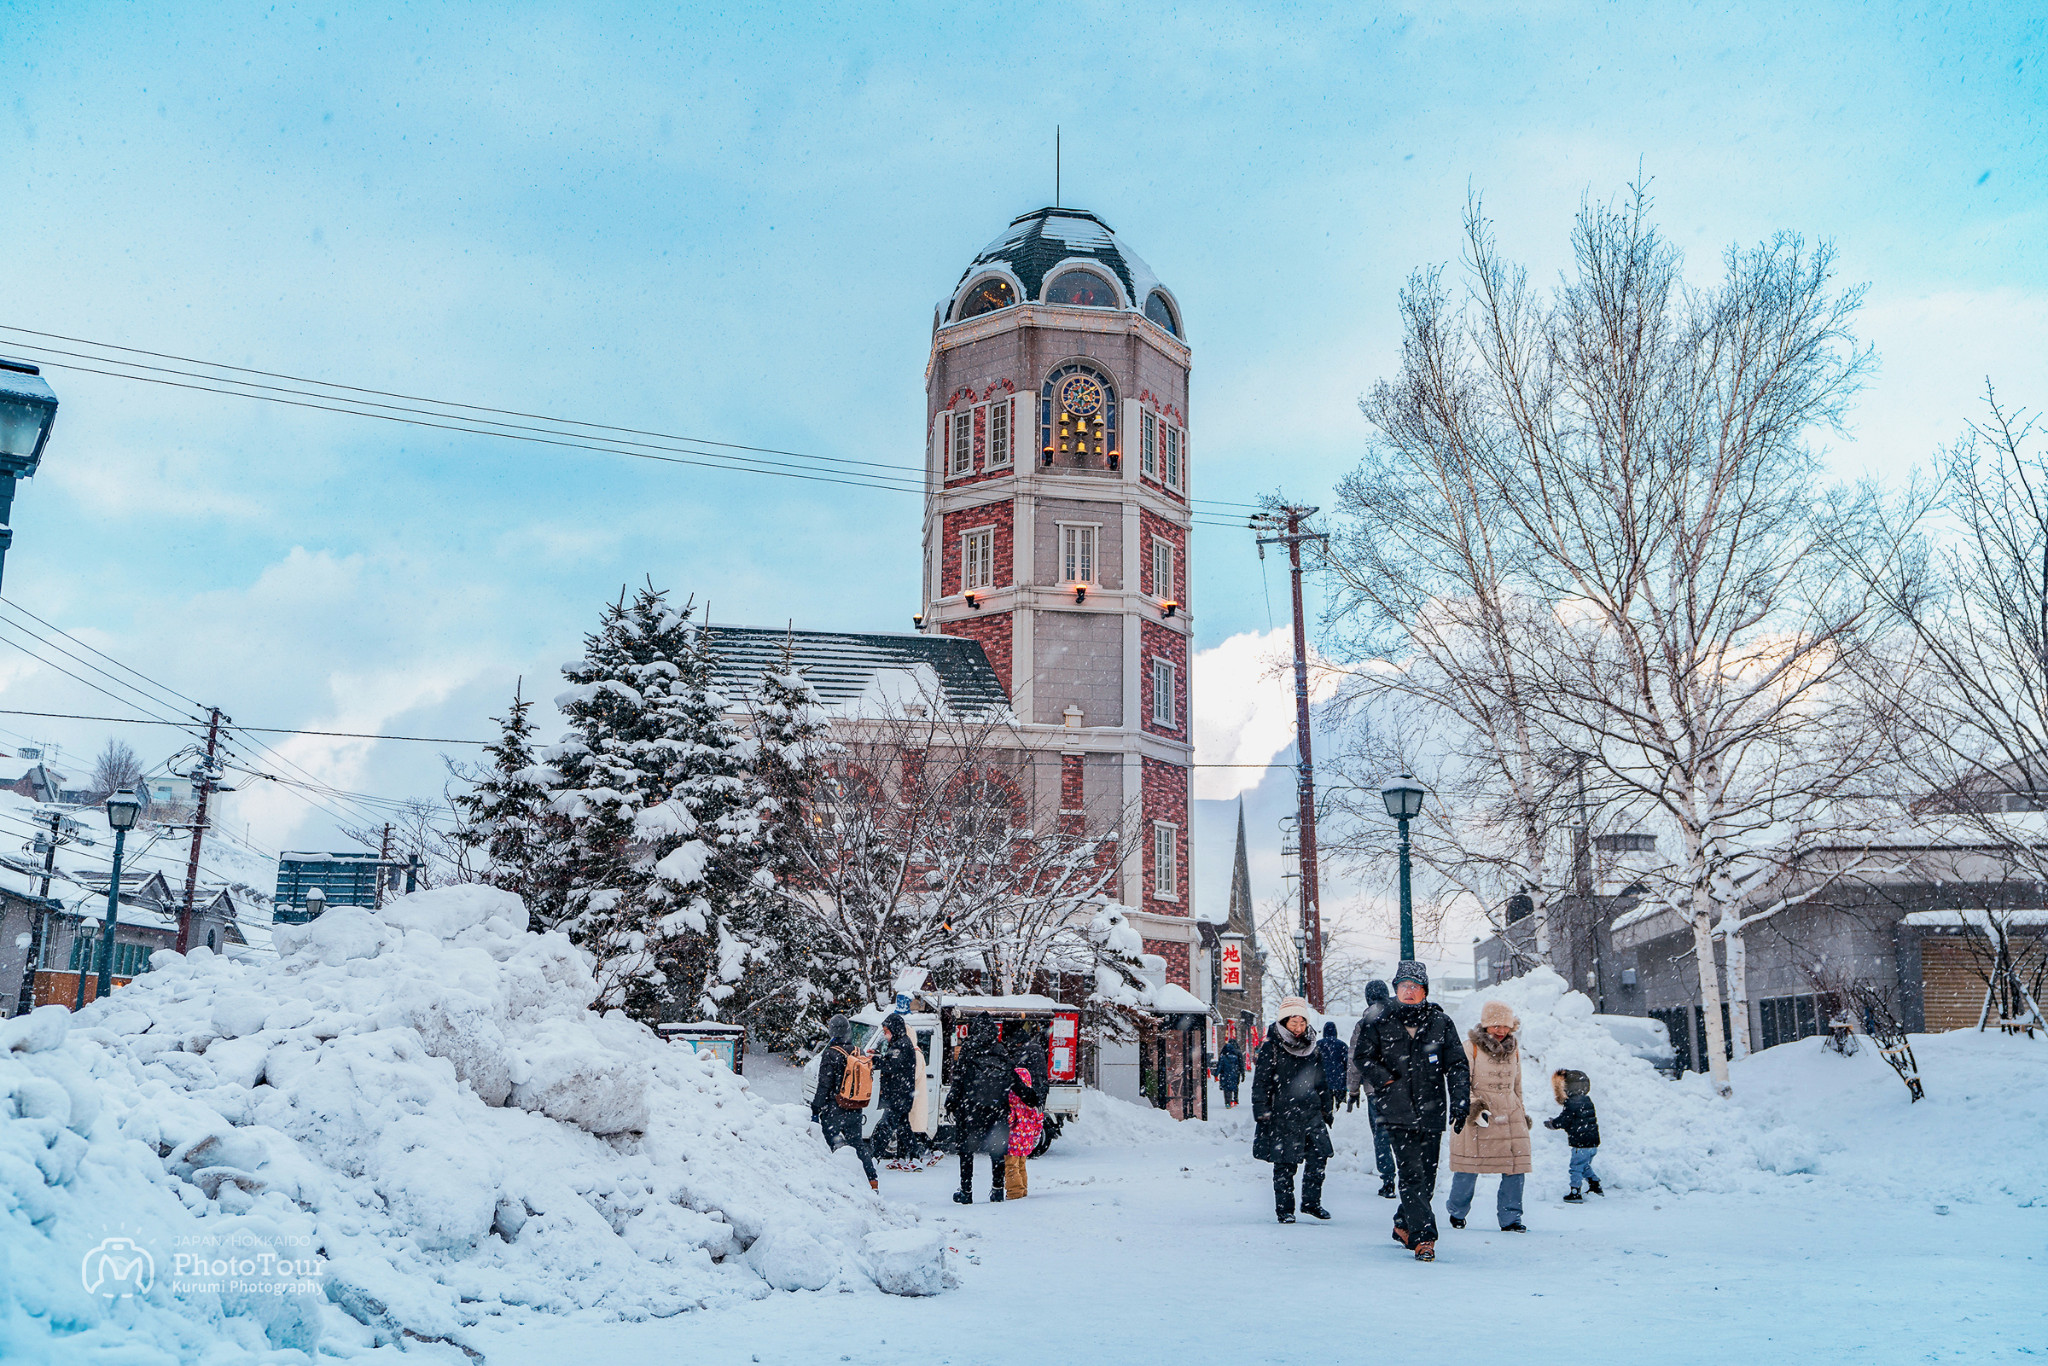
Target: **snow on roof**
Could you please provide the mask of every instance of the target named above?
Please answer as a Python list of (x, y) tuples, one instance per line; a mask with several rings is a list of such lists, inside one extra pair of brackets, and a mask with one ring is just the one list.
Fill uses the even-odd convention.
[(982, 1011), (986, 1012), (1016, 1010), (1060, 1010), (1072, 1008), (1046, 996), (1030, 994), (1002, 995), (995, 996), (946, 994), (936, 998), (942, 1008), (972, 1012)]
[(1085, 262), (1109, 269), (1125, 292), (1128, 309), (1141, 312), (1151, 291), (1162, 287), (1156, 274), (1099, 217), (1085, 210), (1048, 206), (1019, 216), (972, 261), (954, 290), (993, 265), (1009, 269), (1022, 285), (1027, 300), (1037, 300), (1045, 280), (1063, 265)]
[(1185, 989), (1169, 982), (1152, 986), (1149, 993), (1151, 1007), (1158, 1013), (1167, 1014), (1209, 1013), (1209, 1004)]
[(785, 648), (791, 650), (793, 667), (804, 675), (827, 708), (848, 716), (883, 705), (897, 705), (921, 686), (957, 716), (981, 718), (1009, 707), (1008, 699), (979, 642), (954, 636), (845, 633), (717, 625), (704, 628), (716, 671), (716, 685), (735, 705), (743, 705), (769, 673), (782, 667)]
[[(1915, 928), (1968, 928), (1986, 931), (1994, 913), (1978, 908), (1912, 911), (1903, 917), (1904, 923)], [(1994, 917), (2001, 924), (2011, 927), (2037, 927), (2048, 925), (2048, 909), (2033, 908), (1997, 912)]]

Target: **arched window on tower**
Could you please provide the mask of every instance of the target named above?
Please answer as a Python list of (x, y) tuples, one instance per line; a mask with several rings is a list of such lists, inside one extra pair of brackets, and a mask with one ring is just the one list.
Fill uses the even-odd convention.
[(1048, 467), (1063, 459), (1063, 463), (1118, 469), (1120, 461), (1116, 392), (1106, 378), (1085, 364), (1071, 363), (1053, 370), (1041, 389), (1041, 463)]
[(1177, 318), (1171, 305), (1161, 291), (1155, 291), (1147, 297), (1143, 312), (1147, 318), (1176, 337), (1180, 337), (1180, 329)]
[(960, 305), (959, 317), (963, 320), (1008, 307), (1017, 302), (1016, 291), (1008, 280), (995, 276), (978, 281), (970, 287)]
[(1119, 304), (1116, 290), (1105, 277), (1084, 269), (1071, 269), (1061, 273), (1045, 288), (1044, 301), (1050, 304), (1100, 308), (1116, 308)]

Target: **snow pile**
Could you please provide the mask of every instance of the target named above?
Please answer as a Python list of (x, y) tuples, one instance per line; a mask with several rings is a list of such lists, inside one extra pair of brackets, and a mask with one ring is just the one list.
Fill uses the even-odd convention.
[[(1704, 1074), (1689, 1074), (1674, 1082), (1624, 1048), (1594, 1018), (1593, 1003), (1547, 967), (1488, 988), (1452, 998), (1443, 1004), (1463, 1035), (1476, 1024), (1487, 1000), (1502, 999), (1521, 1019), (1524, 1100), (1532, 1122), (1534, 1180), (1565, 1181), (1570, 1151), (1565, 1134), (1541, 1126), (1561, 1109), (1553, 1097), (1549, 1074), (1559, 1068), (1587, 1073), (1603, 1139), (1596, 1167), (1604, 1180), (1626, 1189), (1661, 1188), (1672, 1192), (1753, 1190), (1764, 1177), (1814, 1171), (1823, 1146), (1807, 1129), (1717, 1098)], [(1367, 1125), (1339, 1123), (1333, 1130), (1339, 1165), (1369, 1173), (1375, 1166)]]
[[(849, 1152), (830, 1156), (802, 1109), (764, 1102), (712, 1058), (664, 1043), (638, 1024), (585, 1008), (594, 993), (588, 959), (559, 934), (533, 934), (515, 896), (461, 886), (404, 897), (379, 913), (338, 907), (307, 927), (279, 928), (277, 961), (246, 965), (207, 953), (157, 954), (152, 971), (69, 1023), (58, 1009), (9, 1025), (14, 1050), (0, 1057), (0, 1197), (11, 1221), (0, 1228), (0, 1325), (42, 1320), (45, 1333), (108, 1332), (116, 1320), (165, 1345), (182, 1340), (143, 1321), (180, 1314), (206, 1334), (237, 1314), (258, 1316), (233, 1328), (243, 1345), (345, 1352), (413, 1338), (458, 1342), (482, 1319), (543, 1311), (645, 1318), (801, 1286), (928, 1293), (945, 1275), (937, 1250), (920, 1270), (915, 1247), (889, 1239), (913, 1221), (880, 1205)], [(318, 1258), (318, 1292), (242, 1304), (173, 1291), (161, 1269), (148, 1295), (114, 1303), (85, 1293), (76, 1268), (112, 1219), (166, 1265), (179, 1238), (247, 1236)]]

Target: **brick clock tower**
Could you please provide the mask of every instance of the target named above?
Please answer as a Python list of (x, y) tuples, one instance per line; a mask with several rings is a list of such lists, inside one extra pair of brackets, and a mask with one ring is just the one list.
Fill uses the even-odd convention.
[(927, 377), (928, 443), (922, 629), (978, 640), (1007, 691), (1024, 734), (1041, 751), (1040, 782), (1058, 782), (1059, 808), (1104, 825), (1132, 813), (1137, 835), (1121, 867), (1119, 899), (1132, 908), (1148, 951), (1166, 959), (1168, 981), (1188, 989), (1196, 942), (1189, 860), (1190, 698), (1188, 360), (1179, 304), (1142, 261), (1093, 213), (1050, 207), (1023, 215), (973, 261), (937, 311)]

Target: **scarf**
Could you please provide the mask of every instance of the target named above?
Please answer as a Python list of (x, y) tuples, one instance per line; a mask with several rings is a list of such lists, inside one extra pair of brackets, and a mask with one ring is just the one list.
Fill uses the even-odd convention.
[(1317, 1052), (1318, 1040), (1312, 1032), (1306, 1032), (1298, 1039), (1282, 1025), (1276, 1023), (1273, 1028), (1275, 1036), (1283, 1049), (1297, 1058), (1306, 1058)]
[(1504, 1060), (1514, 1055), (1518, 1045), (1518, 1035), (1512, 1032), (1503, 1039), (1496, 1040), (1490, 1032), (1483, 1028), (1475, 1027), (1468, 1036), (1477, 1048), (1497, 1060)]

